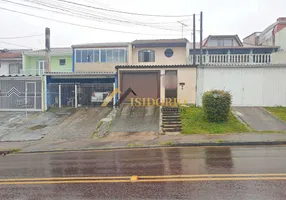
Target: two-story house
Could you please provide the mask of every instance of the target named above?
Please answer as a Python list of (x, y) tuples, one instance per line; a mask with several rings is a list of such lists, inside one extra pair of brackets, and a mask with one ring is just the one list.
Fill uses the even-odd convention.
[[(43, 75), (46, 71), (47, 73), (47, 69), (45, 69), (46, 65), (45, 64), (46, 60), (45, 55), (46, 57), (46, 51), (44, 50), (35, 50), (33, 51), (28, 51), (23, 53), (23, 74), (30, 75)], [(70, 48), (51, 48), (50, 53), (50, 72), (71, 72), (72, 70), (72, 49)]]
[(195, 103), (196, 73), (196, 67), (192, 65), (189, 65), (188, 53), (189, 49), (189, 41), (186, 39), (163, 39), (159, 40), (136, 40), (133, 42), (129, 52), (129, 56), (128, 65), (119, 65), (116, 67), (118, 71), (118, 87), (122, 92), (126, 91), (129, 87), (137, 94), (135, 96), (131, 94), (127, 100), (132, 97), (135, 98), (150, 98), (158, 100), (162, 103), (167, 99), (176, 99), (182, 103)]
[[(237, 35), (211, 35), (203, 40), (203, 55), (202, 60), (203, 64), (264, 64), (271, 63), (271, 54), (278, 51), (279, 47), (277, 46), (259, 46), (248, 44), (242, 42)], [(200, 54), (199, 44), (196, 44), (196, 50), (194, 51), (191, 44), (190, 49), (190, 62), (193, 62), (193, 56), (195, 53), (196, 59), (196, 63), (199, 64), (199, 60)]]

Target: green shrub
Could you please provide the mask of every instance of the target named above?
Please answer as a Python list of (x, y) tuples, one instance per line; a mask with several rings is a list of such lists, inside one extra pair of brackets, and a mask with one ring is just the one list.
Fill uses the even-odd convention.
[(228, 120), (231, 104), (231, 97), (230, 93), (222, 90), (213, 90), (211, 91), (205, 92), (203, 96), (203, 110), (205, 118), (210, 122), (221, 122), (226, 121)]

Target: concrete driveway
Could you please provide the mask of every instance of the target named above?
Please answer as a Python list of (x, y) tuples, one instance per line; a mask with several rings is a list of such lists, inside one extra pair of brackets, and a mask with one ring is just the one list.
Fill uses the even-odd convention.
[(237, 115), (244, 121), (253, 129), (259, 131), (286, 131), (286, 124), (264, 110), (264, 108), (260, 107), (235, 107), (233, 108)]
[(143, 107), (135, 107), (128, 104), (122, 104), (114, 119), (112, 123), (112, 125), (109, 131), (110, 133), (115, 132), (121, 132), (125, 133), (136, 132), (151, 132), (158, 133), (159, 131), (159, 115), (160, 108), (155, 106)]
[(92, 134), (96, 128), (99, 121), (108, 114), (111, 109), (107, 107), (98, 107), (94, 108), (87, 108), (89, 109), (81, 108), (77, 109), (71, 108), (66, 108), (54, 110), (49, 112), (45, 112), (29, 113), (26, 120), (25, 112), (0, 112), (0, 142), (24, 141), (28, 141), (39, 140), (43, 138), (44, 141), (58, 141), (62, 140), (83, 139), (89, 139)]

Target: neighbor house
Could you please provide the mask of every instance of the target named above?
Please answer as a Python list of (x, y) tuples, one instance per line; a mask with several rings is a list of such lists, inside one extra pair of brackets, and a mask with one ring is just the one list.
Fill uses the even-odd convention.
[[(116, 67), (118, 71), (118, 86), (122, 92), (126, 91), (129, 87), (136, 93), (137, 98), (148, 98), (159, 99), (161, 103), (167, 98), (177, 99), (179, 101), (189, 103), (195, 103), (196, 91), (196, 67), (192, 65), (189, 65), (188, 53), (189, 49), (189, 41), (186, 39), (162, 39), (160, 40), (136, 40), (133, 42), (129, 52), (129, 59), (127, 65), (119, 65)], [(126, 100), (126, 101), (130, 100), (131, 95)]]
[[(33, 51), (28, 51), (23, 53), (23, 73), (27, 75), (43, 75), (43, 74), (48, 71), (45, 69), (45, 60), (46, 51), (44, 50), (37, 50)], [(70, 48), (51, 48), (50, 53), (50, 67), (51, 71), (49, 72), (71, 72), (72, 70), (72, 49)]]
[(26, 51), (28, 50), (21, 49), (17, 50), (13, 50), (3, 49), (4, 50), (0, 50), (0, 76), (19, 75), (22, 73), (22, 52)]
[(274, 23), (270, 25), (261, 32), (256, 32), (250, 35), (243, 39), (244, 42), (247, 43), (258, 46), (279, 46), (284, 52), (286, 49), (286, 17), (280, 17)]
[[(259, 46), (248, 44), (242, 42), (237, 35), (210, 35), (205, 39), (203, 41), (203, 53), (202, 60), (203, 64), (264, 64), (271, 63), (271, 54), (279, 50), (279, 46), (262, 46), (264, 45)], [(200, 53), (199, 44), (196, 44), (196, 48), (194, 51), (192, 45), (190, 47), (190, 62), (193, 63), (193, 55), (196, 55), (195, 63), (199, 64), (199, 59)]]

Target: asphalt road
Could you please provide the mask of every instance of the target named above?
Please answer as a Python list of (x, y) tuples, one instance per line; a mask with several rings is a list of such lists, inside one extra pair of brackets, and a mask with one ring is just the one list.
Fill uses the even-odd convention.
[[(286, 146), (269, 146), (267, 147), (197, 147), (150, 149), (102, 151), (59, 153), (29, 154), (0, 156), (0, 199), (17, 199), (21, 200), (42, 199), (73, 199), (78, 200), (87, 199), (198, 199), (239, 200), (243, 199), (252, 200), (264, 200), (286, 199)], [(131, 175), (139, 175), (139, 180), (130, 181)]]

